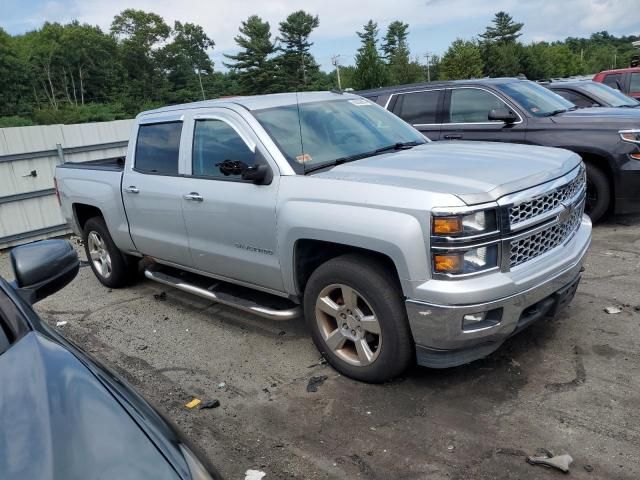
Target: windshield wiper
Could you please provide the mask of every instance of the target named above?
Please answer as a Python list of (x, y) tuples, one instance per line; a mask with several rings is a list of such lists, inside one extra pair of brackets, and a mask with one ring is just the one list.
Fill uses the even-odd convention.
[(397, 142), (394, 144), (379, 148), (374, 151), (374, 153), (382, 153), (390, 151), (409, 149), (415, 146), (422, 144), (422, 143), (415, 141), (409, 141), (407, 142)]
[(397, 142), (394, 144), (379, 148), (375, 150), (339, 158), (332, 161), (310, 167), (304, 170), (305, 175), (312, 172), (326, 168), (343, 164), (349, 162), (373, 156), (390, 151), (403, 150), (409, 149), (415, 146), (424, 144), (422, 142), (414, 141), (407, 142)]

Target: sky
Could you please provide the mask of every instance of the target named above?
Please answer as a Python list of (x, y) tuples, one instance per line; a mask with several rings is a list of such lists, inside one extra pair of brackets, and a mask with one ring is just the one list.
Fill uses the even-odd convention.
[(410, 25), (409, 44), (412, 56), (419, 56), (424, 63), (424, 54), (429, 52), (441, 55), (456, 37), (469, 39), (484, 31), (497, 11), (504, 10), (511, 14), (515, 20), (525, 24), (521, 38), (524, 42), (561, 40), (569, 36), (588, 36), (593, 32), (604, 30), (616, 35), (640, 35), (640, 18), (638, 14), (638, 0), (441, 0), (309, 0), (303, 1), (287, 0), (0, 0), (0, 27), (14, 35), (38, 28), (45, 22), (66, 22), (76, 19), (108, 30), (113, 16), (127, 8), (132, 8), (159, 13), (171, 26), (175, 20), (200, 24), (217, 44), (211, 54), (217, 69), (223, 69), (223, 53), (235, 53), (236, 47), (233, 37), (237, 35), (240, 22), (254, 13), (270, 22), (273, 35), (277, 34), (277, 25), (290, 13), (300, 9), (319, 15), (320, 27), (312, 33), (312, 52), (324, 70), (330, 70), (332, 55), (340, 55), (340, 64), (351, 65), (360, 40), (355, 34), (370, 18), (377, 22), (382, 33), (391, 21), (400, 20)]

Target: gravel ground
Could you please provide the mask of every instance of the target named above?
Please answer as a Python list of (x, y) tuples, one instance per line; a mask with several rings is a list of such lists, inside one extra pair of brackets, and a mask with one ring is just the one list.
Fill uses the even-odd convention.
[[(143, 280), (133, 287), (112, 291), (101, 286), (86, 266), (69, 287), (38, 304), (36, 309), (50, 323), (69, 321), (61, 330), (90, 353), (119, 372), (170, 418), (197, 444), (228, 479), (243, 479), (248, 468), (266, 472), (266, 479), (480, 479), (559, 478), (561, 473), (525, 463), (525, 457), (543, 447), (557, 454), (570, 453), (574, 459), (570, 477), (580, 479), (640, 479), (640, 350), (640, 275), (640, 217), (616, 217), (594, 229), (594, 238), (582, 283), (571, 306), (558, 319), (535, 324), (487, 358), (462, 367), (441, 371), (415, 367), (402, 378), (383, 385), (369, 385), (352, 381), (319, 362), (319, 356), (301, 322), (271, 322)], [(194, 397), (221, 401), (221, 407), (213, 410), (187, 410), (183, 405)], [(314, 394), (305, 390), (310, 376), (329, 376)], [(7, 253), (0, 254), (0, 274), (10, 277)], [(606, 314), (603, 308), (613, 305), (623, 308), (620, 314)], [(165, 301), (153, 296), (166, 290)]]

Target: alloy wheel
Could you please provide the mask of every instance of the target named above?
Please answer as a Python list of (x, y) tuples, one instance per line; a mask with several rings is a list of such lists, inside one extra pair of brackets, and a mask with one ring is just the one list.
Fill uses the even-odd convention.
[(105, 242), (101, 236), (96, 231), (91, 231), (88, 236), (87, 243), (90, 259), (96, 271), (104, 278), (110, 277), (112, 270), (112, 265), (111, 258), (107, 250)]
[(378, 318), (368, 302), (355, 288), (342, 284), (333, 284), (324, 288), (318, 296), (315, 309), (315, 316), (323, 341), (332, 352), (343, 361), (356, 366), (366, 366), (372, 364), (377, 358), (380, 352), (382, 344), (382, 337), (381, 328)]

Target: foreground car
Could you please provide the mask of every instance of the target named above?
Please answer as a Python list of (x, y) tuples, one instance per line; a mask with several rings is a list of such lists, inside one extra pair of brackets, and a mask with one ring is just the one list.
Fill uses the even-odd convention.
[(31, 308), (31, 304), (62, 288), (76, 276), (79, 266), (77, 255), (69, 243), (62, 240), (49, 240), (15, 248), (10, 255), (17, 280), (12, 285), (0, 277), (0, 426), (0, 476), (3, 480), (44, 479), (154, 479), (210, 480), (219, 477), (211, 467), (207, 467), (193, 454), (193, 450), (173, 427), (122, 379), (98, 363), (43, 322)]

